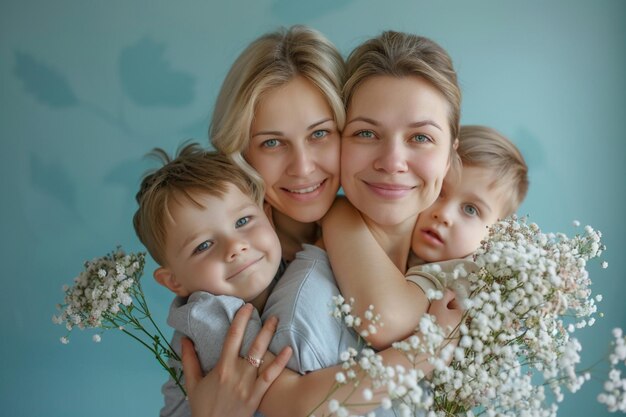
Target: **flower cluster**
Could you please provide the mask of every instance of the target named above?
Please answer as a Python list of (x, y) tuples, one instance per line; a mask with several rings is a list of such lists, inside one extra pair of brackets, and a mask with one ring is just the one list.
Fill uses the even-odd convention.
[(63, 344), (69, 343), (69, 333), (75, 328), (82, 330), (86, 328), (101, 329), (100, 333), (94, 334), (92, 338), (95, 342), (101, 342), (101, 331), (113, 329), (121, 331), (134, 339), (150, 350), (160, 364), (174, 379), (181, 390), (185, 392), (180, 382), (182, 373), (167, 365), (167, 359), (181, 360), (169, 344), (159, 328), (153, 320), (142, 289), (140, 279), (142, 275), (145, 262), (145, 253), (127, 254), (119, 247), (105, 256), (85, 262), (83, 271), (75, 278), (72, 286), (64, 285), (63, 290), (65, 294), (64, 303), (56, 306), (60, 313), (52, 317), (53, 323), (66, 326), (68, 333), (60, 339)]
[(598, 395), (598, 402), (605, 404), (610, 412), (614, 412), (618, 411), (626, 413), (626, 378), (621, 377), (621, 369), (617, 369), (619, 365), (623, 370), (626, 365), (626, 339), (621, 328), (615, 328), (613, 332), (614, 339), (613, 343), (614, 347), (612, 352), (609, 357), (610, 369), (607, 380), (604, 385), (604, 392)]
[(385, 325), (381, 321), (380, 314), (376, 314), (374, 311), (374, 306), (370, 305), (368, 309), (364, 312), (364, 317), (362, 318), (353, 314), (353, 307), (355, 302), (354, 298), (350, 298), (347, 303), (342, 295), (332, 296), (333, 304), (333, 310), (331, 313), (334, 317), (344, 322), (347, 327), (355, 329), (361, 337), (365, 338), (377, 332), (377, 328)]
[[(413, 369), (385, 366), (372, 351), (364, 350), (359, 357), (355, 351), (345, 356), (344, 368), (349, 371), (337, 378), (338, 383), (359, 385), (359, 376), (365, 372), (372, 380), (374, 388), (385, 392), (382, 404), (401, 404), (400, 413), (407, 416), (424, 407), (429, 417), (468, 416), (475, 415), (545, 417), (555, 416), (564, 389), (575, 393), (590, 376), (576, 371), (582, 347), (572, 334), (578, 329), (593, 325), (600, 296), (592, 297), (587, 262), (599, 257), (604, 249), (600, 233), (587, 226), (582, 233), (571, 238), (563, 234), (542, 233), (537, 225), (512, 217), (494, 225), (473, 258), (478, 268), (473, 272), (460, 268), (440, 279), (449, 287), (465, 290), (463, 297), (466, 311), (457, 331), (460, 339), (458, 345), (446, 343), (445, 334), (427, 314), (423, 317), (415, 334), (404, 341), (393, 345), (413, 363)], [(623, 405), (626, 380), (620, 380), (619, 371), (612, 371), (611, 380), (605, 387), (608, 392), (602, 398), (607, 405), (616, 409)], [(351, 304), (339, 304), (335, 311), (348, 324), (358, 322), (357, 318), (346, 319), (346, 315), (351, 315)], [(415, 368), (426, 356), (435, 370), (427, 378)], [(615, 363), (626, 359), (626, 348), (620, 334), (616, 344)], [(335, 415), (347, 415), (350, 402), (334, 402)], [(435, 268), (430, 272), (445, 274)]]
[(576, 329), (592, 325), (597, 308), (596, 303), (601, 297), (592, 298), (586, 265), (589, 260), (600, 256), (604, 248), (600, 241), (601, 234), (587, 225), (583, 233), (570, 238), (563, 234), (543, 234), (537, 225), (514, 217), (495, 224), (490, 230), (489, 237), (475, 254), (474, 260), (480, 269), (467, 275), (470, 296), (466, 301), (466, 315), (460, 327), (461, 339), (450, 366), (433, 372), (432, 380), (437, 416), (466, 414), (474, 409), (484, 410), (487, 415), (512, 416), (554, 416), (558, 407), (547, 400), (546, 388), (551, 390), (557, 403), (563, 400), (562, 388), (575, 393), (588, 378), (588, 374), (578, 375), (576, 368), (580, 361), (581, 344), (572, 336)]

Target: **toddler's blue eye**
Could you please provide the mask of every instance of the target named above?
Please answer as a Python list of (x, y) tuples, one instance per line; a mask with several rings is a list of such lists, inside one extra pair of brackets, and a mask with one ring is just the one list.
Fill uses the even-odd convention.
[(203, 252), (207, 250), (211, 247), (212, 244), (213, 243), (207, 240), (203, 242), (194, 249), (193, 253), (195, 254)]
[(413, 138), (412, 138), (414, 142), (423, 143), (430, 142), (431, 140), (428, 136), (420, 134), (413, 136)]
[(264, 141), (262, 144), (263, 147), (270, 148), (274, 148), (278, 146), (280, 142), (276, 139), (271, 139)]
[(328, 131), (326, 130), (317, 130), (312, 133), (312, 137), (316, 139), (320, 139), (328, 135)]
[(463, 206), (463, 209), (464, 213), (470, 216), (474, 216), (478, 215), (478, 210), (475, 206), (468, 204), (467, 204)]
[(250, 216), (246, 216), (241, 218), (236, 221), (235, 226), (237, 228), (244, 226), (249, 223), (250, 219)]

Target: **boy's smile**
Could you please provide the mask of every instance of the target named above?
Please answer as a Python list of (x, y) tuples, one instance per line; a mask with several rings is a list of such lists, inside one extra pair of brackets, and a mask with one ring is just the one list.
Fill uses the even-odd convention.
[(165, 255), (167, 264), (155, 271), (155, 278), (181, 296), (186, 296), (195, 291), (204, 291), (217, 295), (229, 295), (251, 301), (262, 293), (269, 285), (278, 269), (281, 253), (280, 244), (274, 230), (261, 208), (232, 184), (227, 184), (223, 195), (219, 196), (190, 192), (186, 195), (178, 194), (169, 203), (169, 219), (166, 236)]

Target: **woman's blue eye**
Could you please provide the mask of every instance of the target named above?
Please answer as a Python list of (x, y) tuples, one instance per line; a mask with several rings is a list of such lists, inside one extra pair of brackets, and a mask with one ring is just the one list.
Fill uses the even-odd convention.
[(430, 142), (431, 140), (428, 136), (420, 134), (413, 136), (413, 138), (412, 138), (414, 142), (423, 143)]
[(312, 133), (312, 137), (316, 139), (320, 139), (323, 138), (328, 135), (328, 131), (326, 130), (317, 130)]
[(207, 250), (211, 247), (212, 244), (213, 243), (207, 240), (203, 242), (194, 249), (193, 253), (195, 254), (203, 252)]
[(474, 206), (469, 204), (465, 204), (463, 207), (463, 209), (464, 213), (470, 216), (474, 216), (478, 215), (478, 209)]
[(363, 130), (356, 133), (356, 136), (366, 138), (372, 138), (375, 136), (373, 131), (369, 130)]
[(268, 148), (273, 148), (277, 147), (280, 143), (277, 139), (271, 139), (264, 141), (262, 144), (263, 147)]
[(241, 218), (236, 221), (235, 226), (237, 228), (239, 228), (248, 224), (251, 218), (250, 216), (246, 216)]

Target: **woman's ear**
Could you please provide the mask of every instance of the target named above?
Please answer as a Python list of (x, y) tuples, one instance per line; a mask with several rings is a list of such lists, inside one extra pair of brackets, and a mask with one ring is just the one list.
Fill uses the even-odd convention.
[(160, 284), (166, 287), (170, 290), (176, 294), (180, 296), (185, 297), (189, 295), (189, 291), (177, 280), (172, 271), (167, 268), (159, 267), (153, 272), (153, 276), (156, 281)]
[(456, 151), (458, 149), (459, 143), (459, 139), (457, 138), (456, 137), (453, 143), (453, 149)]

